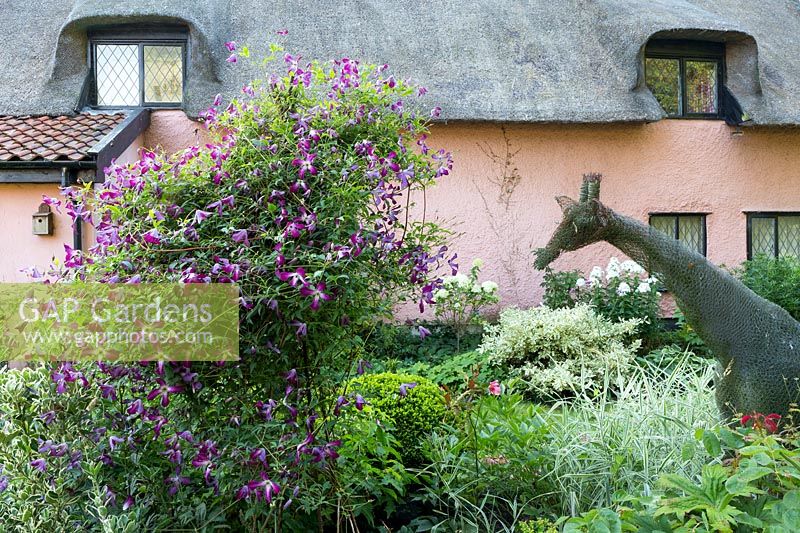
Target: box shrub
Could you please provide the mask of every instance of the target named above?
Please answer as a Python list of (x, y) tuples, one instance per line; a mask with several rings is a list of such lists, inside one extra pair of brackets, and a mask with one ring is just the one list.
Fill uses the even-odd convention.
[(422, 460), (421, 445), (427, 435), (442, 424), (445, 414), (445, 402), (443, 393), (437, 385), (422, 376), (406, 374), (395, 374), (389, 372), (362, 376), (350, 382), (351, 391), (358, 393), (381, 415), (387, 418), (394, 427), (395, 435), (399, 443), (403, 460), (408, 464), (418, 463)]

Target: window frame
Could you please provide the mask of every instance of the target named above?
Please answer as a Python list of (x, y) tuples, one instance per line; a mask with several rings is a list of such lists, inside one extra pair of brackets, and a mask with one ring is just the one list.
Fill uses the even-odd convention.
[(674, 228), (674, 238), (679, 241), (680, 229), (680, 217), (700, 217), (701, 221), (701, 247), (703, 249), (699, 252), (703, 257), (707, 257), (707, 216), (711, 213), (703, 212), (652, 212), (648, 214), (648, 225), (652, 228), (652, 217), (675, 217)]
[(744, 212), (747, 218), (746, 225), (746, 236), (747, 260), (753, 259), (752, 241), (752, 220), (756, 218), (775, 219), (773, 240), (774, 240), (772, 257), (776, 258), (780, 257), (779, 228), (779, 217), (786, 216), (800, 217), (800, 211), (753, 211), (751, 212)]
[[(717, 120), (724, 118), (721, 107), (722, 97), (722, 87), (726, 79), (725, 50), (725, 43), (718, 42), (683, 40), (672, 40), (654, 39), (646, 44), (644, 56), (644, 75), (645, 87), (647, 87), (647, 59), (664, 59), (677, 60), (679, 64), (679, 82), (680, 86), (679, 103), (680, 114), (666, 116), (672, 119), (694, 119)], [(687, 113), (685, 105), (687, 100), (686, 69), (686, 61), (716, 62), (716, 113)]]
[[(181, 109), (184, 104), (189, 59), (188, 54), (188, 30), (183, 27), (160, 27), (156, 28), (138, 26), (133, 28), (105, 28), (92, 31), (88, 36), (89, 80), (90, 86), (88, 107), (99, 110), (154, 108), (165, 109)], [(97, 59), (97, 45), (138, 45), (139, 73), (139, 105), (119, 106), (98, 105), (96, 69)], [(145, 98), (145, 73), (144, 46), (180, 46), (182, 62), (182, 86), (180, 102), (148, 102)]]

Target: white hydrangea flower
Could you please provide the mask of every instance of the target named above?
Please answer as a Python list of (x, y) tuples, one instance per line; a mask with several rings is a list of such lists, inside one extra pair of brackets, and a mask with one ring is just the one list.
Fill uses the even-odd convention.
[(455, 281), (458, 286), (463, 288), (468, 286), (471, 282), (469, 278), (464, 274), (458, 274), (454, 277), (456, 281)]
[(643, 268), (639, 264), (634, 261), (630, 260), (625, 260), (627, 261), (622, 262), (620, 266), (623, 272), (628, 272), (634, 274), (641, 274), (645, 272)]
[(603, 271), (601, 267), (595, 266), (592, 270), (589, 275), (589, 280), (592, 285), (599, 283), (603, 276)]
[(651, 289), (651, 285), (646, 281), (643, 281), (639, 283), (637, 290), (640, 293), (649, 293)]
[(576, 287), (581, 288), (585, 287), (586, 285), (586, 281), (584, 278), (580, 277), (579, 277), (576, 282)]
[(449, 295), (449, 291), (445, 289), (438, 289), (434, 294), (434, 300), (437, 302), (442, 301), (447, 299)]
[(458, 282), (456, 278), (452, 276), (447, 276), (443, 278), (443, 285), (448, 286), (452, 286), (457, 284)]
[(618, 287), (616, 291), (618, 295), (622, 296), (631, 292), (631, 288), (629, 284), (625, 282), (621, 282)]
[(470, 290), (473, 293), (477, 294), (482, 292), (482, 288), (479, 284), (475, 283), (476, 284), (473, 284)]
[(477, 258), (473, 260), (472, 265), (473, 268), (481, 269), (483, 267), (484, 263), (482, 259), (478, 258)]
[(646, 282), (652, 285), (657, 283), (658, 281), (659, 280), (655, 277), (653, 277), (651, 276), (645, 280)]
[(492, 293), (497, 291), (498, 289), (498, 284), (492, 281), (484, 281), (481, 285), (482, 290), (487, 293)]

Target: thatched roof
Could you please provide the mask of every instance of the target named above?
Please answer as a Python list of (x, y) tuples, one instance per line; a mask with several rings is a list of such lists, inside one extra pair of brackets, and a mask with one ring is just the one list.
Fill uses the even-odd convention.
[(345, 55), (391, 65), (398, 77), (411, 77), (430, 89), (427, 105), (443, 107), (443, 119), (546, 122), (602, 122), (659, 120), (664, 113), (644, 85), (641, 72), (643, 46), (654, 34), (729, 42), (727, 55), (728, 85), (755, 124), (800, 125), (800, 4), (794, 0), (743, 1), (739, 0), (500, 0), (465, 2), (461, 0), (281, 0), (256, 2), (240, 0), (124, 0), (31, 0), (4, 7), (0, 30), (4, 45), (0, 47), (0, 114), (58, 114), (71, 112), (77, 106), (86, 75), (86, 30), (94, 26), (130, 22), (178, 22), (189, 26), (191, 47), (186, 107), (189, 114), (198, 114), (219, 91), (232, 97), (255, 72), (225, 63), (224, 41), (235, 40), (259, 51), (278, 38), (274, 31), (286, 28), (285, 47), (308, 58), (326, 59)]

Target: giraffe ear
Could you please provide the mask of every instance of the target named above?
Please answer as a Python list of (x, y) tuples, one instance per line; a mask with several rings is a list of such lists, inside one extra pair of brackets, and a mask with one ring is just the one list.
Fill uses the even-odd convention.
[(565, 212), (572, 207), (576, 206), (578, 204), (574, 200), (566, 196), (557, 196), (555, 199), (562, 211)]

